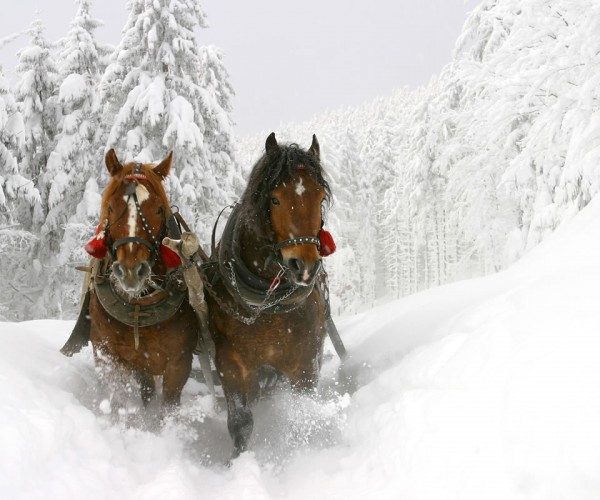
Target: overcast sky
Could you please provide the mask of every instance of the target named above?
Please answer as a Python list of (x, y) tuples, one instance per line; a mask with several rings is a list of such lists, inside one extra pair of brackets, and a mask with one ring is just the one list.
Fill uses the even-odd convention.
[[(239, 134), (276, 130), (280, 123), (303, 121), (325, 110), (369, 101), (378, 96), (390, 94), (393, 89), (405, 86), (413, 87), (425, 83), (450, 60), (453, 47), (468, 13), (476, 5), (477, 0), (304, 0), (300, 2), (288, 2), (280, 0), (260, 0), (232, 2), (221, 0), (200, 0), (211, 26), (201, 32), (199, 42), (203, 45), (213, 44), (224, 50), (226, 64), (236, 93), (233, 116)], [(47, 28), (47, 37), (53, 41), (66, 33), (75, 10), (74, 0), (16, 0), (0, 17), (0, 38), (26, 28), (34, 18), (37, 8)], [(124, 0), (95, 0), (92, 14), (106, 24), (95, 33), (99, 41), (116, 45), (127, 18)], [(29, 41), (23, 37), (0, 50), (0, 61), (6, 73), (11, 73), (16, 62), (16, 50)]]

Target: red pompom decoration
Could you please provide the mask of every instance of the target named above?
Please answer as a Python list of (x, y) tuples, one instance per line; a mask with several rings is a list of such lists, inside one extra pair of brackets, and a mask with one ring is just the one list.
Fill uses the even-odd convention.
[(94, 238), (87, 243), (84, 247), (85, 250), (88, 254), (97, 259), (103, 259), (109, 249), (106, 243), (104, 230), (102, 230), (101, 226), (98, 226)]
[(159, 250), (160, 256), (167, 268), (174, 268), (178, 267), (182, 264), (180, 256), (174, 251), (164, 245), (161, 245)]
[(320, 252), (319, 250), (320, 255), (324, 257), (328, 256), (332, 254), (336, 251), (336, 245), (330, 232), (323, 229), (321, 229), (319, 233), (320, 247)]

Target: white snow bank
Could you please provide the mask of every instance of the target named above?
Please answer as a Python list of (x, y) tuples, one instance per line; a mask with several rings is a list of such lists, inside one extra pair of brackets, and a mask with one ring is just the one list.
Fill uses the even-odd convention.
[(104, 394), (98, 387), (90, 348), (70, 360), (57, 353), (72, 327), (72, 322), (43, 321), (18, 324), (0, 323), (0, 392), (0, 497), (5, 498), (138, 498), (301, 499), (310, 498), (509, 499), (598, 498), (600, 491), (600, 324), (600, 200), (595, 201), (510, 270), (488, 278), (461, 282), (431, 290), (341, 321), (338, 326), (352, 356), (343, 370), (353, 381), (339, 383), (340, 395), (335, 394), (337, 361), (329, 352), (323, 372), (323, 390), (319, 398), (297, 397), (284, 392), (257, 406), (253, 451), (242, 456), (229, 468), (222, 465), (231, 449), (223, 411), (213, 412), (204, 387), (192, 379), (186, 386), (181, 413), (159, 432), (146, 431), (150, 417), (140, 417), (134, 425), (114, 424), (99, 410)]

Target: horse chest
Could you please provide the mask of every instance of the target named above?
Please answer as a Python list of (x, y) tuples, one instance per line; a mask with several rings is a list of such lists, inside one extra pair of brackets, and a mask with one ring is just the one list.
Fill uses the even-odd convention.
[(260, 316), (253, 325), (245, 325), (223, 314), (213, 314), (213, 329), (215, 341), (218, 350), (227, 351), (231, 350), (236, 352), (247, 366), (256, 368), (265, 364), (295, 366), (310, 364), (312, 360), (320, 356), (325, 333), (319, 320), (320, 316), (320, 301), (310, 301), (306, 304), (291, 312), (280, 314), (265, 314)]
[(176, 329), (168, 323), (139, 328), (139, 347), (135, 350), (134, 335), (134, 329), (118, 321), (107, 314), (97, 300), (92, 296), (90, 303), (90, 313), (95, 320), (91, 324), (90, 336), (94, 349), (99, 349), (102, 353), (111, 357), (142, 368), (156, 375), (161, 374), (171, 360), (182, 358), (185, 352), (190, 353), (195, 344), (195, 333), (194, 316), (184, 307), (173, 318), (181, 328)]

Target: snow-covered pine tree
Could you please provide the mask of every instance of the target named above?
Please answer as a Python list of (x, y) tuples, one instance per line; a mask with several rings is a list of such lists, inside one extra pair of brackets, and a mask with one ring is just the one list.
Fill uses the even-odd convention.
[(21, 174), (33, 181), (41, 196), (41, 203), (35, 205), (32, 211), (28, 203), (19, 210), (18, 216), (25, 229), (38, 233), (45, 220), (48, 208), (47, 204), (49, 191), (48, 178), (44, 175), (49, 155), (54, 148), (57, 129), (58, 113), (57, 106), (58, 76), (54, 58), (49, 44), (43, 34), (45, 28), (39, 17), (30, 26), (28, 30), (31, 40), (31, 45), (20, 50), (17, 55), (19, 62), (16, 69), (19, 79), (16, 86), (16, 100), (24, 121), (23, 139), (18, 156)]
[[(598, 71), (600, 67), (600, 43), (595, 35), (600, 26), (597, 16), (600, 12), (600, 6), (593, 2), (587, 7), (575, 1), (555, 2), (547, 0), (530, 5), (516, 18), (510, 38), (488, 63), (497, 64), (502, 74), (513, 71), (518, 63), (523, 67), (527, 64), (520, 92), (507, 92), (505, 99), (517, 103), (520, 112), (527, 111), (527, 118), (518, 130), (516, 153), (503, 178), (515, 186), (516, 200), (523, 223), (520, 232), (523, 247), (513, 258), (537, 244), (564, 220), (584, 207), (598, 191), (599, 126), (598, 119), (600, 94)], [(520, 56), (513, 61), (506, 61), (503, 54), (517, 50)], [(526, 20), (532, 15), (541, 22), (530, 23)], [(544, 45), (530, 42), (544, 37)]]
[[(238, 151), (234, 137), (233, 124), (230, 115), (233, 110), (232, 101), (234, 90), (229, 80), (229, 75), (224, 64), (223, 53), (219, 48), (213, 45), (200, 46), (202, 68), (200, 86), (203, 92), (203, 96), (200, 102), (203, 106), (202, 113), (205, 127), (204, 140), (207, 147), (208, 162), (214, 171), (224, 173), (226, 177), (226, 185), (236, 193), (241, 193), (245, 187), (240, 172), (237, 168), (231, 168), (233, 164), (237, 163)], [(223, 205), (230, 202), (230, 198), (224, 198), (219, 202)]]
[(526, 2), (488, 0), (479, 5), (470, 17), (457, 44), (452, 81), (461, 91), (461, 103), (457, 111), (456, 139), (471, 149), (460, 161), (459, 170), (466, 175), (452, 178), (452, 197), (460, 199), (464, 209), (462, 227), (474, 238), (476, 251), (480, 256), (485, 270), (490, 271), (512, 262), (537, 243), (563, 220), (582, 208), (598, 190), (598, 92), (599, 43), (595, 34), (600, 24), (596, 15), (600, 8), (596, 2), (533, 0)]
[(19, 199), (32, 207), (39, 202), (39, 193), (31, 181), (21, 174), (17, 160), (17, 154), (24, 127), (22, 116), (18, 109), (10, 87), (2, 72), (2, 68), (0, 66), (0, 228), (19, 223), (14, 209), (11, 205), (13, 201)]
[(48, 201), (48, 213), (41, 231), (42, 247), (47, 250), (43, 263), (48, 272), (48, 282), (53, 284), (45, 289), (43, 303), (50, 314), (75, 306), (79, 299), (79, 283), (71, 261), (86, 259), (82, 247), (86, 238), (92, 233), (96, 224), (100, 206), (98, 179), (102, 168), (103, 148), (98, 144), (97, 130), (100, 114), (97, 86), (100, 79), (100, 60), (107, 55), (107, 49), (97, 43), (94, 32), (102, 23), (90, 16), (91, 0), (76, 0), (77, 9), (67, 36), (59, 42), (61, 46), (58, 53), (60, 86), (58, 100), (60, 113), (56, 146), (49, 156), (45, 174), (49, 188)]
[(199, 27), (205, 27), (205, 14), (197, 0), (133, 0), (130, 4), (130, 13), (123, 38), (103, 78), (102, 87), (107, 106), (104, 116), (112, 122), (106, 145), (115, 148), (124, 160), (154, 161), (164, 157), (167, 151), (174, 150), (174, 168), (168, 180), (172, 202), (178, 206), (186, 219), (197, 231), (201, 240), (208, 243), (213, 222), (221, 207), (232, 202), (236, 197), (232, 186), (242, 187), (240, 176), (234, 157), (232, 125), (229, 115), (231, 88), (220, 54), (215, 48), (199, 48), (194, 31)]
[(392, 116), (393, 110), (389, 106), (389, 100), (380, 98), (374, 104), (376, 113), (369, 132), (373, 142), (370, 148), (365, 148), (365, 171), (369, 172), (370, 181), (374, 190), (373, 205), (374, 212), (371, 216), (371, 223), (374, 227), (374, 239), (377, 243), (374, 248), (375, 254), (375, 299), (386, 295), (389, 291), (388, 287), (391, 273), (390, 262), (386, 257), (385, 241), (387, 235), (382, 222), (388, 218), (384, 198), (385, 193), (395, 176), (396, 160), (395, 143), (399, 135), (394, 126), (396, 119)]
[(17, 204), (30, 211), (41, 202), (39, 194), (32, 181), (21, 174), (16, 157), (20, 140), (23, 134), (23, 121), (9, 86), (0, 69), (0, 255), (0, 274), (5, 285), (0, 291), (0, 319), (7, 320), (24, 319), (21, 308), (15, 306), (19, 303), (28, 302), (29, 298), (21, 289), (20, 282), (25, 270), (30, 264), (28, 257), (30, 249), (37, 239), (33, 233), (24, 229), (18, 218)]
[(401, 195), (406, 191), (405, 185), (397, 181), (404, 177), (403, 173), (406, 162), (407, 134), (411, 126), (409, 113), (404, 112), (412, 107), (411, 93), (404, 89), (395, 92), (388, 99), (382, 100), (376, 119), (378, 123), (378, 131), (376, 147), (377, 154), (373, 155), (374, 181), (377, 194), (377, 257), (379, 280), (380, 296), (390, 294), (400, 297), (402, 285), (401, 275), (403, 266), (407, 263), (400, 260), (406, 257), (403, 253), (404, 228), (402, 223), (405, 218), (403, 209), (407, 208), (406, 199)]
[[(44, 36), (44, 25), (40, 19), (36, 19), (30, 26), (28, 30), (32, 43), (18, 52), (18, 64), (16, 69), (19, 79), (16, 85), (15, 97), (23, 119), (23, 136), (17, 156), (21, 175), (30, 180), (39, 193), (38, 201), (32, 206), (31, 202), (20, 199), (16, 200), (15, 215), (25, 231), (38, 236), (48, 213), (49, 178), (46, 174), (46, 167), (49, 155), (55, 145), (58, 118), (57, 103), (57, 82), (58, 76), (51, 48)], [(30, 317), (31, 311), (35, 310), (37, 315), (46, 313), (43, 307), (38, 307), (46, 272), (43, 262), (50, 251), (37, 238), (30, 246), (22, 251), (27, 252), (28, 264), (15, 287), (19, 292), (11, 301), (15, 306), (14, 314), (21, 318)]]
[(361, 303), (372, 306), (376, 298), (377, 276), (377, 208), (376, 189), (373, 183), (375, 173), (371, 162), (376, 140), (376, 135), (371, 121), (367, 129), (366, 138), (359, 153), (361, 161), (353, 176), (354, 185), (353, 186), (355, 207), (360, 207), (360, 211), (354, 213), (355, 221), (353, 232), (355, 236), (352, 240), (352, 244), (357, 260), (359, 274), (360, 278), (358, 296)]
[[(325, 265), (329, 273), (331, 290), (335, 290), (332, 301), (332, 313), (337, 314), (344, 312), (357, 312), (362, 303), (359, 293), (361, 278), (357, 252), (362, 242), (361, 238), (357, 238), (356, 209), (356, 176), (360, 170), (360, 158), (354, 130), (341, 127), (319, 128), (324, 131), (319, 134), (323, 163), (328, 174), (334, 197), (334, 203), (327, 218), (328, 228), (334, 236), (337, 247), (336, 253), (326, 259)], [(339, 116), (330, 113), (321, 123), (338, 123)]]
[[(332, 191), (341, 198), (332, 212), (341, 245), (331, 267), (332, 294), (341, 299), (341, 310), (354, 311), (357, 304), (373, 301), (363, 292), (370, 263), (381, 260), (373, 257), (373, 243), (378, 256), (400, 253), (387, 270), (387, 286), (404, 294), (459, 278), (494, 272), (512, 262), (585, 205), (600, 191), (600, 22), (600, 3), (593, 0), (485, 0), (472, 12), (457, 43), (453, 62), (430, 84), (414, 91), (406, 102), (400, 105), (393, 96), (349, 110), (329, 112), (305, 123), (285, 126), (286, 135), (295, 140), (313, 133), (326, 138), (321, 148), (331, 151)], [(368, 186), (357, 185), (357, 179), (340, 170), (350, 142), (357, 147), (356, 161), (361, 175), (374, 163), (396, 172), (390, 179), (371, 179)], [(371, 204), (359, 197), (365, 192), (380, 198), (382, 183), (391, 182), (383, 196), (383, 211), (374, 217)], [(355, 257), (339, 268), (335, 262), (350, 247)], [(375, 142), (376, 137), (387, 137), (383, 142), (399, 141), (393, 148)], [(253, 146), (264, 137), (247, 139)], [(347, 286), (357, 280), (361, 287)]]

